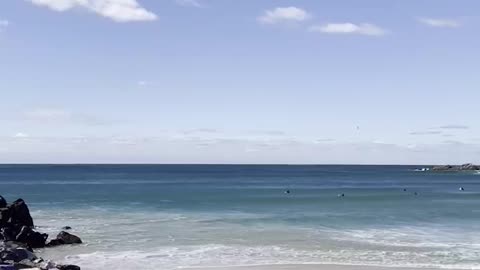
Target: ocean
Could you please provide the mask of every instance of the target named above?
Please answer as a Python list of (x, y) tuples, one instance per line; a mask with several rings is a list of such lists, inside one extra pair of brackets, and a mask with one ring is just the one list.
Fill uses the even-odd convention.
[(29, 206), (38, 230), (49, 233), (53, 237), (66, 225), (73, 227), (71, 232), (81, 237), (85, 244), (39, 250), (37, 254), (48, 259), (80, 265), (84, 270), (178, 269), (196, 267), (284, 264), (328, 264), (457, 269), (480, 269), (480, 173), (439, 173), (415, 171), (416, 166), (362, 166), (324, 165), (314, 166), (260, 165), (0, 165), (0, 193), (9, 201), (22, 197)]

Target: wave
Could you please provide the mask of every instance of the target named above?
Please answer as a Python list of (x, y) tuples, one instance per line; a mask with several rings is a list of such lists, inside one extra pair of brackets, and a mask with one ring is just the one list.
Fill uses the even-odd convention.
[[(336, 251), (318, 250), (304, 250), (288, 248), (280, 246), (257, 246), (253, 247), (212, 244), (205, 245), (166, 247), (144, 251), (134, 250), (93, 252), (67, 256), (62, 260), (81, 265), (84, 270), (102, 269), (109, 270), (119, 270), (142, 269), (146, 270), (161, 269), (165, 270), (196, 267), (208, 267), (231, 266), (289, 264), (328, 264), (374, 266), (449, 269), (480, 269), (480, 263), (457, 263), (452, 261), (447, 251), (432, 251), (428, 253), (420, 253), (413, 251), (395, 251), (391, 252), (377, 251), (366, 251), (346, 249)], [(425, 254), (434, 259), (425, 260)]]

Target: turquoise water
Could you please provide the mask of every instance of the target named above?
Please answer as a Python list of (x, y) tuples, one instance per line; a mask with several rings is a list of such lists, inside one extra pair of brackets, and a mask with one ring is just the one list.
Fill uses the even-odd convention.
[(29, 204), (36, 224), (42, 230), (55, 234), (64, 225), (72, 226), (75, 232), (85, 240), (85, 245), (52, 249), (41, 251), (43, 256), (79, 264), (85, 269), (129, 269), (136, 267), (143, 269), (174, 269), (192, 266), (238, 265), (283, 263), (326, 263), (471, 269), (480, 269), (480, 174), (473, 173), (453, 174), (441, 174), (413, 171), (417, 167), (405, 166), (285, 166), (211, 165), (77, 165), (73, 166), (41, 165), (0, 165), (0, 194), (9, 200), (22, 196)]

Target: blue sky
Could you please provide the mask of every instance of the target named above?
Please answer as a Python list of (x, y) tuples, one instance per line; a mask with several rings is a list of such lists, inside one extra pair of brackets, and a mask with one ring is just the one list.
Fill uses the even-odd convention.
[(480, 162), (479, 91), (480, 5), (479, 1), (401, 0), (269, 1), (195, 0), (2, 0), (0, 7), (0, 162), (97, 163), (338, 163), (413, 164)]

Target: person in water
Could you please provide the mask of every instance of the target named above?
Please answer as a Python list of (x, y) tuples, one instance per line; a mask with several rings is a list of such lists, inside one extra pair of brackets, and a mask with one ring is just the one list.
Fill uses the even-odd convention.
[(287, 190), (283, 193), (287, 194), (290, 194), (290, 190)]
[(464, 191), (465, 190), (462, 186), (461, 188), (460, 186), (459, 191)]

